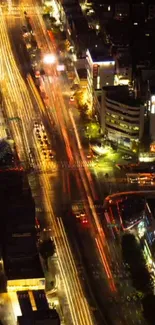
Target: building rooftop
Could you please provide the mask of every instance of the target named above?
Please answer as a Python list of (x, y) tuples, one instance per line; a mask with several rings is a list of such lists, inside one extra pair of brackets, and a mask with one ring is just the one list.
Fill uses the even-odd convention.
[(121, 215), (124, 227), (127, 228), (129, 227), (137, 221), (143, 219), (145, 210), (146, 201), (144, 197), (136, 197), (132, 196), (127, 198), (123, 201), (124, 202), (119, 203), (119, 208)]
[(88, 31), (88, 23), (84, 16), (75, 18), (74, 17), (70, 19), (71, 23), (71, 24), (77, 35), (80, 34), (86, 34)]
[(106, 97), (112, 100), (123, 104), (126, 105), (133, 107), (138, 107), (142, 104), (141, 101), (142, 100), (136, 99), (130, 95), (129, 91), (128, 86), (107, 86), (102, 88), (104, 89), (102, 90), (106, 91)]
[(7, 243), (6, 244), (6, 250), (7, 257), (8, 259), (21, 258), (21, 259), (24, 258), (32, 256), (35, 254), (37, 254), (36, 239), (36, 238), (29, 233), (22, 234), (16, 233), (18, 234), (13, 234), (12, 237), (6, 238)]
[(90, 49), (89, 50), (89, 51), (91, 58), (93, 62), (111, 61), (115, 61), (114, 60), (108, 53), (108, 49), (107, 48), (102, 46), (103, 47), (98, 46)]
[(79, 68), (81, 69), (77, 69), (77, 72), (80, 79), (86, 79), (87, 77), (87, 70), (84, 68)]
[(127, 67), (131, 65), (131, 57), (129, 53), (129, 52), (128, 48), (127, 51), (125, 51), (119, 52), (118, 63), (119, 61), (119, 66), (122, 67), (124, 66)]
[(83, 14), (80, 6), (78, 5), (80, 4), (71, 4), (67, 5), (64, 5), (64, 10), (66, 14), (67, 18), (70, 18), (68, 17), (75, 19), (73, 18), (83, 17)]
[(5, 273), (7, 277), (8, 280), (30, 279), (35, 279), (44, 278), (44, 276), (41, 265), (38, 253), (37, 255), (29, 257), (30, 256), (23, 258), (13, 258), (7, 261), (4, 260), (4, 265)]

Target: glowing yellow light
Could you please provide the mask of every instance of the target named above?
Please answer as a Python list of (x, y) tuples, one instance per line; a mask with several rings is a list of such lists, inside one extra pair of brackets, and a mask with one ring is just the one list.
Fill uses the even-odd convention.
[(56, 57), (54, 55), (50, 54), (46, 54), (43, 59), (43, 62), (46, 64), (54, 64), (56, 61)]

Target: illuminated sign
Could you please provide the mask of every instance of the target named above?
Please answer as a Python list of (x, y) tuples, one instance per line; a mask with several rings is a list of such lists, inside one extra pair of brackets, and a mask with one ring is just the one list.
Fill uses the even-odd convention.
[(98, 62), (94, 62), (94, 64), (97, 64), (107, 66), (111, 66), (109, 65), (114, 66), (115, 65), (115, 61), (102, 61)]
[(94, 64), (93, 67), (93, 77), (97, 77), (98, 75), (98, 68), (99, 68), (98, 64)]
[(152, 95), (151, 98), (151, 113), (154, 114), (155, 114), (155, 95)]

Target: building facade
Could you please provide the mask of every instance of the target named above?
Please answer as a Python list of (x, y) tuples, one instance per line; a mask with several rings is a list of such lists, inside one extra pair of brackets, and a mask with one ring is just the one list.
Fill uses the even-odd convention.
[(88, 84), (90, 94), (92, 91), (92, 89), (97, 90), (102, 89), (102, 87), (106, 86), (110, 86), (114, 85), (115, 64), (115, 63), (114, 59), (110, 56), (106, 55), (102, 51), (92, 50), (87, 50), (86, 56), (87, 62), (87, 68)]
[(101, 128), (103, 133), (105, 133), (110, 140), (118, 143), (130, 148), (132, 148), (133, 142), (138, 142), (141, 138), (143, 134), (144, 122), (144, 107), (139, 104), (135, 99), (131, 99), (128, 95), (128, 87), (124, 86), (117, 86), (113, 87), (104, 87), (102, 91), (101, 103), (100, 118)]

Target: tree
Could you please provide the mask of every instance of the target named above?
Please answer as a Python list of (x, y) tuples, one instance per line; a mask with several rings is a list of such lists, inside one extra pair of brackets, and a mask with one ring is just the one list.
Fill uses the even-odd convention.
[(155, 311), (154, 313), (155, 307), (155, 296), (152, 294), (150, 294), (146, 296), (142, 299), (143, 313), (144, 316), (149, 325), (154, 325), (155, 323)]
[(55, 246), (53, 240), (49, 239), (47, 239), (45, 240), (40, 242), (39, 247), (39, 251), (44, 260), (47, 260), (48, 258), (53, 256), (55, 252)]
[(149, 272), (146, 266), (144, 264), (143, 266), (135, 268), (133, 269), (135, 270), (131, 270), (132, 279), (133, 285), (137, 291), (139, 291), (145, 293), (152, 292), (153, 288), (153, 281)]
[(98, 123), (96, 122), (97, 123), (90, 121), (86, 126), (86, 135), (87, 135), (91, 138), (98, 138), (100, 135), (100, 127)]

